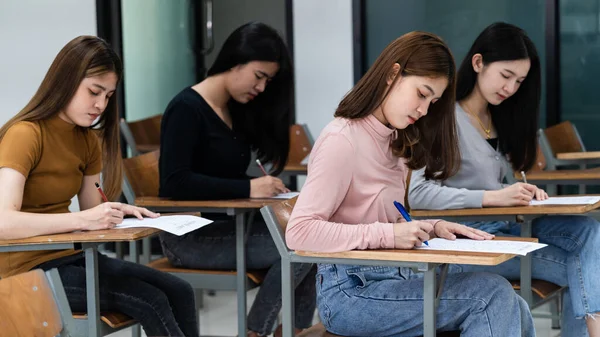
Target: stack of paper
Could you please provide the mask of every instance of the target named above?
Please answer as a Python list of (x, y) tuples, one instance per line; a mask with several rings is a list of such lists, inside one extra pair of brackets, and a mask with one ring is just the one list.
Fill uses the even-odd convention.
[(530, 203), (530, 205), (581, 205), (594, 204), (600, 201), (600, 196), (580, 196), (576, 197), (551, 197), (543, 201), (533, 200)]
[(299, 192), (289, 192), (287, 193), (283, 193), (279, 194), (276, 196), (272, 197), (272, 199), (290, 199), (295, 197), (299, 195)]
[(122, 223), (116, 226), (115, 228), (149, 227), (159, 229), (179, 236), (203, 227), (213, 222), (213, 221), (201, 217), (189, 215), (167, 215), (156, 218), (145, 218), (141, 220), (133, 218), (124, 219)]
[(499, 239), (493, 240), (481, 240), (463, 239), (449, 240), (436, 238), (428, 241), (429, 246), (424, 245), (417, 248), (420, 249), (433, 250), (456, 251), (481, 252), (496, 253), (503, 253), (516, 254), (525, 256), (530, 252), (543, 248), (548, 245), (538, 243), (518, 241), (504, 241)]

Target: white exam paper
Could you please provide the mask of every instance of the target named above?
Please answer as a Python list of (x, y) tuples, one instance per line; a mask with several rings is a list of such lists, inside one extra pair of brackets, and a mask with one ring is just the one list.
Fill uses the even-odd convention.
[(480, 252), (499, 253), (503, 253), (516, 254), (525, 256), (530, 252), (543, 248), (548, 245), (539, 243), (516, 241), (490, 240), (481, 240), (463, 239), (449, 240), (438, 238), (428, 240), (429, 247), (424, 245), (416, 248), (418, 249), (433, 250), (458, 251)]
[(551, 197), (543, 201), (533, 200), (530, 203), (530, 205), (579, 205), (594, 204), (600, 200), (600, 196), (580, 196), (576, 197)]
[(213, 222), (212, 220), (196, 216), (188, 215), (162, 215), (157, 218), (145, 218), (141, 220), (134, 218), (130, 218), (124, 219), (122, 223), (116, 226), (117, 229), (123, 228), (146, 227), (156, 228), (179, 236), (203, 227)]
[(290, 199), (295, 197), (299, 195), (299, 192), (287, 192), (289, 193), (284, 193), (278, 194), (277, 196), (271, 197), (274, 199)]

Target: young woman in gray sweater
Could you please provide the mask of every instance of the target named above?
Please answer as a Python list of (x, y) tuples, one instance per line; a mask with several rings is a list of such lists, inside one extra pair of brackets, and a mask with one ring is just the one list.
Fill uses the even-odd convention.
[[(534, 165), (536, 155), (538, 118), (541, 85), (540, 74), (540, 63), (535, 46), (522, 29), (506, 23), (495, 23), (486, 28), (477, 38), (462, 63), (458, 73), (456, 115), (461, 156), (461, 166), (457, 174), (443, 181), (428, 180), (424, 178), (423, 169), (412, 173), (408, 199), (411, 207), (417, 209), (447, 209), (528, 205), (532, 199), (546, 199), (548, 194), (534, 185), (524, 183), (504, 184), (504, 177), (512, 172), (527, 171)], [(563, 301), (562, 336), (600, 336), (600, 280), (597, 276), (600, 271), (600, 223), (590, 217), (578, 216), (545, 216), (534, 221), (532, 234), (548, 246), (533, 253), (533, 277), (568, 287)], [(498, 235), (520, 235), (520, 224), (502, 221), (465, 223), (470, 226)], [(488, 271), (500, 274), (509, 279), (519, 279), (520, 264), (518, 259), (514, 259), (494, 267), (458, 266), (464, 271)]]

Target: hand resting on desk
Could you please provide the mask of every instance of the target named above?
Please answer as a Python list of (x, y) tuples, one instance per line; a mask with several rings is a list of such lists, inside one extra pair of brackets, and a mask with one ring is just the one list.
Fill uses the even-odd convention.
[(484, 194), (482, 203), (483, 207), (492, 207), (515, 206), (528, 206), (530, 202), (534, 197), (537, 200), (546, 200), (548, 197), (547, 193), (543, 190), (534, 185), (519, 182), (499, 190), (493, 191), (485, 191)]
[(490, 240), (494, 238), (494, 235), (466, 226), (460, 224), (444, 221), (437, 222), (435, 226), (428, 222), (414, 220), (410, 222), (394, 223), (395, 248), (400, 249), (411, 249), (415, 247), (420, 247), (424, 241), (437, 237), (455, 241), (457, 235), (463, 236), (475, 240)]
[(144, 217), (154, 218), (159, 217), (159, 214), (150, 211), (144, 208), (134, 206), (117, 202), (106, 202), (90, 209), (75, 213), (79, 216), (80, 230), (93, 230), (110, 229), (123, 222), (124, 217), (129, 215), (137, 218), (141, 220)]
[(265, 176), (253, 179), (250, 182), (250, 198), (269, 198), (277, 195), (281, 193), (287, 193), (291, 191), (286, 188), (281, 179), (267, 175)]

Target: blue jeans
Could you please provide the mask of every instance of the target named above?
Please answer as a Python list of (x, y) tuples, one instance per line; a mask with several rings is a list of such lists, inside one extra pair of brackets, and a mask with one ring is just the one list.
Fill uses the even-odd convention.
[[(179, 278), (146, 266), (126, 261), (111, 258), (98, 253), (99, 289), (100, 311), (119, 311), (137, 320), (142, 326), (148, 336), (183, 336), (190, 337), (199, 336), (198, 322), (196, 314), (193, 290), (189, 284)], [(45, 270), (57, 268), (66, 293), (69, 304), (73, 312), (87, 312), (85, 262), (84, 253), (74, 255), (65, 257), (43, 263), (36, 267)]]
[[(532, 278), (549, 281), (561, 286), (568, 286), (563, 301), (562, 336), (567, 337), (589, 336), (584, 318), (588, 314), (600, 312), (600, 223), (593, 218), (582, 216), (545, 216), (534, 220), (532, 224), (532, 236), (537, 238), (548, 247), (532, 252)], [(491, 267), (461, 265), (460, 270), (465, 271), (481, 271), (497, 273), (511, 280), (520, 279), (520, 265), (518, 257), (500, 265)], [(520, 236), (520, 225), (516, 223), (498, 222), (470, 222), (465, 224), (472, 227), (481, 229), (500, 236)]]
[[(415, 273), (409, 268), (383, 267), (319, 264), (317, 276), (317, 303), (322, 322), (330, 332), (346, 336), (382, 337), (387, 336), (417, 336), (423, 334), (423, 273)], [(459, 273), (449, 272), (444, 285), (437, 313), (437, 331), (460, 330), (463, 337), (493, 337), (535, 336), (532, 316), (526, 302), (516, 294), (507, 280), (495, 274), (481, 273)]]
[[(173, 265), (183, 268), (227, 270), (236, 270), (236, 254), (235, 223), (231, 220), (221, 220), (182, 236), (177, 236), (164, 232), (159, 233), (163, 251)], [(281, 266), (279, 253), (265, 223), (260, 219), (255, 219), (251, 226), (246, 245), (247, 269), (264, 269), (268, 270), (250, 310), (248, 317), (248, 328), (253, 331), (265, 336), (271, 334), (272, 330), (282, 306), (281, 293)], [(313, 316), (316, 305), (315, 282), (316, 267), (312, 264), (294, 264), (293, 268), (295, 284), (295, 323), (297, 328), (306, 328), (311, 326)]]

